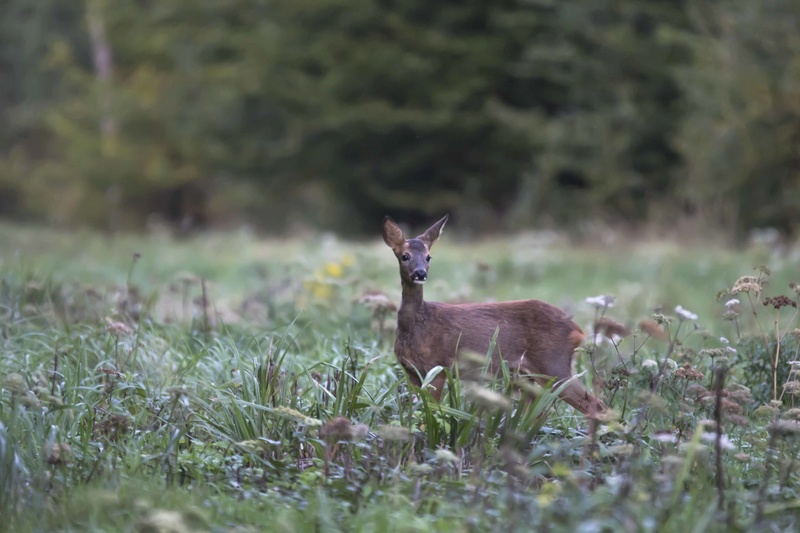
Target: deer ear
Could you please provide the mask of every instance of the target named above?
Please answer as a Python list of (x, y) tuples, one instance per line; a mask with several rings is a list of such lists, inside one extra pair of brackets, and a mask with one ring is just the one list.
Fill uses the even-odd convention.
[(386, 244), (394, 250), (400, 249), (405, 242), (405, 238), (402, 230), (394, 221), (390, 216), (385, 216), (383, 224), (383, 237)]
[(435, 241), (439, 238), (448, 219), (450, 215), (446, 215), (427, 230), (417, 238), (421, 240), (430, 248)]

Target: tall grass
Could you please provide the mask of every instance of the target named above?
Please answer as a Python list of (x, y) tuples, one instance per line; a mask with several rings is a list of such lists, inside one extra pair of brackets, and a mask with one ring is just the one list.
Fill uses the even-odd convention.
[[(612, 409), (586, 420), (556, 398), (562, 383), (539, 387), (504, 366), (496, 376), (488, 372), (486, 354), (467, 354), (456, 368), (435, 368), (416, 389), (394, 362), (391, 341), (381, 325), (400, 293), (391, 253), (381, 262), (382, 247), (327, 241), (281, 243), (273, 250), (239, 235), (222, 242), (211, 236), (207, 242), (155, 243), (126, 238), (102, 251), (92, 236), (86, 245), (87, 261), (78, 265), (63, 256), (68, 246), (4, 253), (0, 266), (0, 530), (131, 530), (162, 531), (243, 530), (589, 530), (790, 530), (798, 526), (800, 478), (798, 471), (800, 370), (797, 289), (788, 286), (792, 263), (777, 257), (774, 273), (750, 269), (764, 252), (663, 251), (634, 247), (625, 252), (561, 248), (514, 251), (515, 241), (461, 247), (439, 243), (430, 299), (542, 296), (569, 309), (594, 339), (577, 354), (578, 379), (594, 389)], [(447, 377), (445, 397), (436, 403), (426, 385), (441, 371)], [(596, 308), (583, 300), (600, 292), (618, 297)], [(31, 234), (52, 245), (51, 233)]]

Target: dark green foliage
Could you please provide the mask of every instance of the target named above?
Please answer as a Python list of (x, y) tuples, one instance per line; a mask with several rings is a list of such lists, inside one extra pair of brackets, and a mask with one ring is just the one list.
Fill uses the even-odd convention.
[[(793, 200), (800, 192), (796, 168), (798, 71), (797, 1), (718, 0), (702, 3), (650, 0), (481, 0), (428, 2), (421, 0), (236, 0), (193, 2), (7, 0), (0, 9), (0, 120), (0, 215), (114, 228), (141, 227), (151, 213), (184, 228), (249, 219), (274, 232), (300, 223), (351, 231), (367, 229), (388, 212), (413, 224), (446, 211), (461, 215), (462, 227), (476, 229), (572, 224), (590, 217), (638, 224), (684, 217), (740, 237), (753, 228), (772, 226), (788, 234), (796, 227)], [(111, 60), (109, 73), (97, 66), (104, 56)]]

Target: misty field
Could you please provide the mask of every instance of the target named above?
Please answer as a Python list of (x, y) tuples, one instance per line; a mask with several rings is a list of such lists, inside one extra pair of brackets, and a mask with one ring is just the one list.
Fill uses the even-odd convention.
[[(357, 243), (322, 234), (288, 240), (263, 240), (245, 233), (207, 234), (178, 242), (164, 235), (115, 237), (0, 225), (0, 530), (17, 531), (532, 531), (791, 531), (800, 528), (800, 321), (798, 315), (800, 251), (758, 243), (736, 251), (710, 243), (608, 242), (576, 246), (556, 234), (534, 233), (471, 242), (446, 232), (434, 247), (426, 300), (478, 301), (538, 298), (566, 309), (593, 339), (575, 353), (577, 377), (611, 408), (589, 420), (556, 398), (557, 385), (542, 389), (506, 370), (498, 375), (470, 372), (475, 381), (454, 379), (460, 368), (448, 370), (448, 390), (439, 404), (424, 387), (412, 391), (391, 350), (400, 286), (395, 257), (381, 240), (377, 223), (374, 241)], [(462, 364), (485, 365), (479, 354)]]

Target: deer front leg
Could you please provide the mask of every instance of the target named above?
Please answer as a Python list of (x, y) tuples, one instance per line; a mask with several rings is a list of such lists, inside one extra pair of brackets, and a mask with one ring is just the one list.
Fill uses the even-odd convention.
[(602, 402), (593, 395), (584, 389), (582, 385), (576, 381), (572, 381), (560, 394), (561, 399), (585, 415), (603, 411), (607, 408)]

